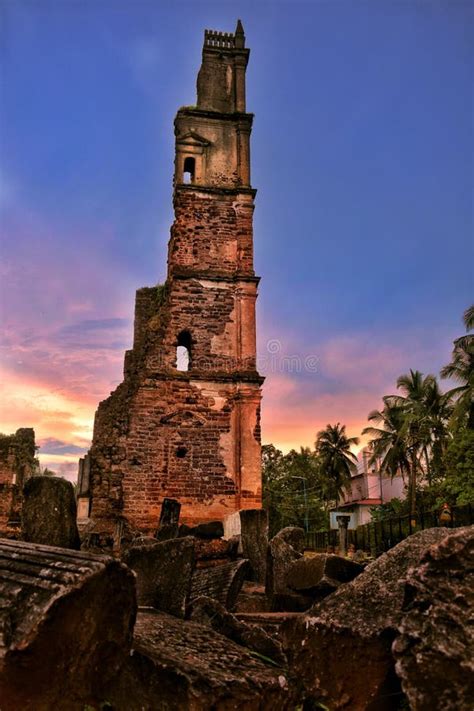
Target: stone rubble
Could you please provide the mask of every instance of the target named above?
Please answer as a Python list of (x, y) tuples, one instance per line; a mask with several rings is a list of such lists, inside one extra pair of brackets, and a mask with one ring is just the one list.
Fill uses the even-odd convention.
[(365, 711), (372, 703), (374, 708), (384, 708), (390, 696), (400, 694), (400, 685), (395, 676), (391, 645), (397, 634), (404, 612), (405, 578), (410, 567), (418, 564), (420, 557), (428, 546), (441, 541), (446, 535), (446, 529), (432, 528), (414, 534), (378, 558), (351, 582), (341, 585), (336, 591), (320, 602), (316, 603), (307, 614), (295, 621), (291, 621), (283, 631), (285, 642), (284, 646), (292, 668), (303, 680), (309, 696), (333, 708), (349, 708), (353, 711)]
[(428, 548), (418, 564), (408, 570), (403, 608), (404, 614), (398, 625), (399, 636), (394, 642), (392, 650), (396, 661), (396, 671), (402, 682), (402, 687), (408, 698), (412, 711), (431, 711), (437, 707), (446, 711), (472, 711), (474, 698), (474, 634), (473, 621), (474, 599), (474, 526), (445, 532), (445, 537)]

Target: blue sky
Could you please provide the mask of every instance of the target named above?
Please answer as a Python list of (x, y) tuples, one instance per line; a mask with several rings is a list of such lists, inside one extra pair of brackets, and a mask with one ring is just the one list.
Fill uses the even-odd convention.
[(4, 386), (1, 432), (32, 424), (46, 449), (58, 441), (58, 462), (72, 466), (77, 447), (87, 447), (95, 405), (120, 381), (123, 351), (130, 345), (134, 289), (163, 280), (172, 213), (173, 119), (178, 106), (194, 102), (204, 27), (233, 32), (238, 16), (242, 19), (251, 53), (247, 76), (247, 107), (256, 114), (252, 142), (252, 182), (258, 190), (255, 218), (255, 264), (262, 278), (258, 308), (259, 352), (265, 357), (268, 339), (278, 339), (282, 354), (318, 358), (318, 371), (265, 372), (263, 437), (283, 447), (312, 443), (316, 431), (330, 421), (346, 422), (352, 434), (358, 434), (368, 412), (410, 367), (434, 373), (449, 359), (452, 339), (462, 332), (461, 314), (472, 300), (473, 228), (472, 2), (319, 1), (315, 2), (187, 2), (43, 0), (0, 0), (0, 196), (3, 274), (1, 295)]

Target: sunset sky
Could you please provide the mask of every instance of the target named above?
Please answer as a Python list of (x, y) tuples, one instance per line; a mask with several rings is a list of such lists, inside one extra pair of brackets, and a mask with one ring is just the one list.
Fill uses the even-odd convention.
[(240, 16), (251, 52), (247, 76), (247, 107), (256, 114), (252, 142), (252, 183), (258, 190), (255, 217), (255, 267), (262, 279), (258, 307), (260, 371), (264, 374), (263, 439), (285, 449), (314, 443), (315, 433), (329, 422), (345, 422), (351, 435), (358, 435), (383, 394), (394, 391), (396, 377), (412, 368), (435, 373), (449, 360), (452, 340), (462, 333), (462, 313), (472, 300), (473, 267), (472, 2), (355, 0), (218, 2), (139, 0), (0, 0), (0, 70), (1, 392), (0, 432), (9, 433), (23, 426), (34, 426), (42, 463), (71, 478), (77, 470), (77, 458), (89, 447), (96, 404), (120, 383), (124, 352), (131, 344), (135, 289), (164, 281), (169, 228), (172, 222), (173, 119), (178, 106), (194, 103), (204, 28), (233, 31)]

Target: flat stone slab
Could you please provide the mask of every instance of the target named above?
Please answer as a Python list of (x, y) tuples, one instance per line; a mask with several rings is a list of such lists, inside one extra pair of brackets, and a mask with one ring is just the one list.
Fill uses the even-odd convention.
[(232, 710), (247, 711), (293, 711), (301, 702), (286, 670), (264, 662), (258, 655), (235, 643), (208, 627), (191, 621), (182, 621), (157, 611), (138, 611), (132, 654), (127, 665), (122, 670), (115, 685), (109, 689), (107, 698), (120, 709), (125, 708), (129, 711), (140, 711), (144, 709), (166, 709), (180, 711), (228, 711)]

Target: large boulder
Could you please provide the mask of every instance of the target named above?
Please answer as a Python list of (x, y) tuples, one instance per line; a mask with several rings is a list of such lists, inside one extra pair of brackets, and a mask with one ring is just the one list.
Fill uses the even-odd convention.
[(271, 659), (276, 663), (285, 665), (287, 660), (283, 653), (281, 645), (260, 627), (255, 625), (251, 626), (240, 620), (222, 606), (217, 600), (204, 596), (196, 599), (193, 603), (190, 619), (201, 624), (207, 625), (217, 632), (239, 644)]
[(80, 540), (77, 525), (77, 512), (74, 491), (72, 484), (63, 478), (50, 476), (36, 476), (29, 479), (26, 483), (23, 490), (22, 525), (22, 539), (28, 542), (79, 550), (80, 546)]
[(244, 509), (240, 511), (241, 533), (241, 545), (244, 558), (248, 559), (250, 563), (252, 571), (252, 579), (263, 584), (265, 582), (266, 568), (266, 560), (268, 540), (268, 514), (266, 510), (262, 509)]
[(406, 613), (397, 627), (402, 635), (396, 639), (393, 645), (393, 652), (396, 660), (396, 669), (413, 711), (431, 711), (438, 708), (447, 711), (472, 711), (474, 698), (474, 633), (472, 625), (472, 612), (474, 608), (474, 525), (451, 532), (439, 542), (434, 544), (426, 551), (419, 564), (408, 571), (404, 607)]
[(335, 590), (342, 584), (349, 582), (362, 573), (364, 567), (350, 560), (337, 555), (323, 554), (317, 554), (311, 557), (303, 557), (290, 564), (286, 574), (286, 584), (291, 589), (310, 596), (314, 599), (322, 599)]
[(194, 540), (191, 536), (162, 542), (158, 542), (154, 545), (133, 546), (124, 552), (122, 560), (137, 574), (137, 599), (139, 605), (153, 607), (179, 617), (184, 617), (191, 589), (191, 582), (194, 569)]
[(109, 557), (22, 542), (0, 540), (0, 706), (2, 711), (66, 709), (82, 709), (105, 698), (105, 685), (112, 679), (129, 656), (136, 611), (135, 584), (133, 573), (124, 565)]
[(130, 711), (142, 711), (148, 709), (191, 711), (231, 711), (250, 711), (254, 709), (261, 711), (294, 711), (301, 703), (300, 696), (286, 670), (266, 662), (253, 652), (228, 639), (207, 626), (191, 621), (183, 621), (156, 611), (139, 611), (135, 631), (132, 654), (128, 662), (109, 689), (106, 698), (115, 708)]
[(446, 533), (445, 529), (433, 528), (414, 534), (374, 561), (353, 581), (340, 586), (333, 594), (318, 603), (301, 619), (288, 623), (282, 632), (286, 641), (284, 645), (292, 666), (305, 685), (309, 697), (332, 708), (349, 708), (353, 711), (364, 711), (368, 709), (388, 709), (390, 699), (396, 699), (400, 688), (395, 676), (391, 646), (402, 618), (405, 587), (404, 580), (410, 567), (417, 564), (421, 556), (429, 546), (442, 540)]

